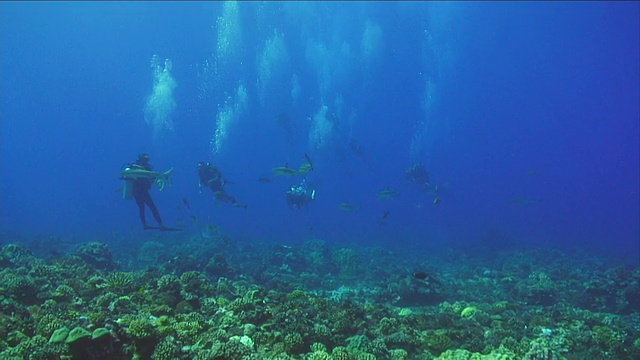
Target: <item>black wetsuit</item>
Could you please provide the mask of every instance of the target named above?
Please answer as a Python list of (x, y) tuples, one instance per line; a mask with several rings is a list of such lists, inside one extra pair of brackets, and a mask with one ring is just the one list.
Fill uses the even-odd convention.
[(225, 183), (220, 170), (214, 165), (207, 163), (207, 164), (198, 168), (199, 181), (201, 185), (209, 188), (213, 191), (214, 197), (220, 201), (232, 204), (235, 206), (246, 207), (246, 205), (238, 203), (236, 199), (225, 191), (224, 187)]
[[(145, 216), (145, 204), (149, 207), (155, 219), (162, 229), (163, 225), (159, 212), (150, 195), (149, 190), (152, 185), (152, 180), (142, 178), (134, 180), (133, 185), (133, 196), (139, 209), (139, 217), (145, 229), (148, 228)], [(152, 171), (152, 167), (147, 163), (141, 163), (137, 160), (134, 164), (144, 169), (145, 170)]]
[(199, 180), (202, 185), (206, 187), (211, 188), (213, 192), (223, 191), (223, 187), (224, 185), (221, 172), (215, 165), (208, 164), (203, 166), (198, 169)]
[(306, 205), (310, 203), (313, 199), (312, 195), (310, 193), (303, 183), (295, 187), (292, 187), (286, 194), (286, 198), (287, 202), (291, 208), (301, 208)]

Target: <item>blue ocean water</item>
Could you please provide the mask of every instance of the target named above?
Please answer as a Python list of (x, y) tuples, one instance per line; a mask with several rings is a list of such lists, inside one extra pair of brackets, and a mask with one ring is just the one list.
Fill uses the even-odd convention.
[[(28, 241), (33, 238), (96, 240), (115, 243), (144, 237), (134, 201), (122, 200), (120, 170), (144, 151), (157, 171), (174, 168), (171, 186), (150, 191), (166, 224), (196, 231), (207, 223), (242, 241), (291, 243), (317, 237), (336, 244), (376, 244), (434, 252), (511, 243), (590, 249), (640, 263), (640, 141), (639, 6), (637, 2), (540, 3), (406, 2), (214, 2), (115, 2), (21, 3), (1, 2), (0, 7), (0, 228), (4, 239)], [(273, 176), (271, 169), (285, 164), (296, 168), (306, 161), (305, 152), (315, 166), (304, 178), (316, 191), (316, 199), (304, 209), (292, 210), (285, 201), (285, 192), (302, 177)], [(248, 208), (238, 208), (215, 200), (209, 191), (199, 193), (196, 162), (214, 162), (230, 182), (226, 189)], [(405, 170), (418, 162), (426, 165), (432, 182), (430, 191), (422, 192), (405, 177)], [(394, 199), (381, 200), (375, 195), (386, 187), (399, 193)], [(350, 212), (338, 207), (342, 202), (359, 208)]]

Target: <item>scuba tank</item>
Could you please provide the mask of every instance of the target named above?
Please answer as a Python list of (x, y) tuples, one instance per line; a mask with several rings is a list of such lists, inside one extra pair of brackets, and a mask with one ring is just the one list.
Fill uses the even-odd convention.
[[(133, 183), (134, 181), (130, 179), (124, 179), (120, 178), (123, 180), (122, 195), (123, 199), (128, 200), (132, 199), (133, 197)], [(127, 171), (132, 169), (131, 164), (127, 164), (124, 169), (124, 171)]]
[(133, 198), (133, 181), (131, 180), (123, 180), (124, 182), (122, 190), (122, 195), (124, 200), (129, 200)]

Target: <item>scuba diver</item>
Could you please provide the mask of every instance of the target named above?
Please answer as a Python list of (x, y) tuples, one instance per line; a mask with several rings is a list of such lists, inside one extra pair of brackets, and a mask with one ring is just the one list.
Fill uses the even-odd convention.
[(431, 184), (428, 172), (423, 164), (418, 163), (407, 169), (406, 169), (405, 173), (408, 180), (417, 184), (422, 188), (428, 188)]
[(144, 230), (157, 228), (147, 225), (145, 214), (145, 205), (149, 207), (158, 225), (157, 229), (164, 230), (169, 230), (163, 224), (159, 212), (150, 195), (149, 190), (156, 179), (160, 177), (168, 177), (172, 169), (163, 174), (153, 172), (152, 167), (149, 162), (151, 157), (146, 153), (141, 153), (138, 158), (134, 163), (128, 165), (126, 169), (122, 173), (122, 179), (125, 180), (125, 189), (129, 186), (132, 193), (124, 196), (132, 196), (135, 200), (139, 210), (139, 216)]
[(222, 176), (221, 171), (214, 165), (210, 163), (198, 162), (197, 165), (197, 169), (199, 180), (199, 188), (201, 193), (203, 186), (211, 189), (215, 198), (220, 201), (229, 203), (237, 207), (246, 208), (246, 204), (241, 203), (236, 200), (235, 197), (227, 193), (224, 188), (226, 182)]
[(436, 205), (440, 204), (441, 200), (440, 195), (440, 187), (437, 185), (432, 186), (432, 184), (428, 173), (424, 165), (420, 163), (417, 163), (405, 170), (405, 174), (408, 180), (418, 185), (420, 191), (425, 194), (430, 193), (434, 194), (433, 204)]
[(314, 200), (316, 191), (314, 190), (309, 190), (306, 185), (306, 180), (303, 179), (299, 185), (295, 185), (290, 188), (286, 193), (286, 200), (288, 204), (291, 208), (296, 208), (298, 209), (308, 204)]
[(197, 170), (199, 178), (199, 188), (201, 192), (203, 186), (211, 188), (214, 192), (222, 190), (224, 185), (224, 180), (223, 180), (221, 171), (214, 165), (209, 163), (201, 162), (197, 162)]

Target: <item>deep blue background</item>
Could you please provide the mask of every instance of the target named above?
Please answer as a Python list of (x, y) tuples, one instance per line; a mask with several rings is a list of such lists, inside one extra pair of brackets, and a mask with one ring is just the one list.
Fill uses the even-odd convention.
[[(231, 236), (248, 241), (295, 242), (315, 236), (336, 243), (373, 243), (415, 246), (426, 251), (464, 247), (496, 233), (520, 243), (540, 243), (606, 249), (639, 261), (639, 7), (637, 2), (607, 3), (416, 3), (239, 3), (238, 21), (223, 17), (223, 3), (45, 3), (1, 3), (0, 8), (0, 98), (1, 102), (0, 225), (3, 232), (15, 236), (70, 236), (83, 240), (113, 240), (142, 237), (135, 203), (120, 199), (118, 172), (141, 152), (149, 152), (157, 171), (174, 166), (173, 187), (151, 193), (168, 225), (184, 222), (197, 233), (202, 224), (218, 225)], [(172, 60), (177, 108), (171, 116), (175, 130), (155, 138), (142, 110), (155, 82), (148, 62), (153, 54)], [(314, 159), (316, 170), (306, 178), (318, 189), (317, 201), (304, 211), (290, 211), (283, 194), (295, 179), (279, 177), (267, 185), (256, 181), (281, 164), (300, 165), (306, 152)], [(208, 193), (198, 193), (195, 163), (213, 160), (233, 183), (226, 189), (249, 206), (246, 210), (217, 204)], [(217, 109), (241, 81), (249, 94), (248, 110), (236, 121), (222, 150), (213, 154), (210, 143), (215, 131)], [(259, 55), (268, 37), (282, 33), (288, 62), (277, 64), (261, 105), (258, 94)], [(232, 45), (238, 56), (221, 68), (218, 83), (202, 72), (205, 61), (214, 59), (219, 28), (225, 23), (240, 31), (242, 37)], [(310, 144), (311, 120), (323, 103), (338, 113), (334, 102), (338, 93), (343, 97), (340, 124), (322, 148)], [(422, 196), (404, 177), (404, 169), (418, 161), (426, 163), (433, 181), (443, 189), (441, 205), (433, 206), (431, 196)], [(381, 28), (382, 43), (368, 73), (361, 49), (362, 35), (368, 20)], [(386, 187), (397, 189), (401, 195), (390, 201), (379, 201), (374, 194)], [(275, 118), (285, 112), (293, 122), (293, 142)], [(294, 72), (301, 82), (301, 96), (295, 104), (289, 95)], [(360, 205), (361, 211), (345, 212), (336, 206), (342, 201)], [(427, 78), (434, 86), (430, 106), (425, 106)], [(324, 45), (325, 56), (310, 52), (313, 43)], [(214, 84), (204, 96), (199, 89), (205, 81)], [(391, 211), (385, 225), (379, 223), (384, 210)], [(355, 153), (348, 144), (358, 144), (363, 152)], [(321, 82), (321, 63), (329, 75)], [(191, 210), (184, 207), (182, 198), (190, 200)]]

